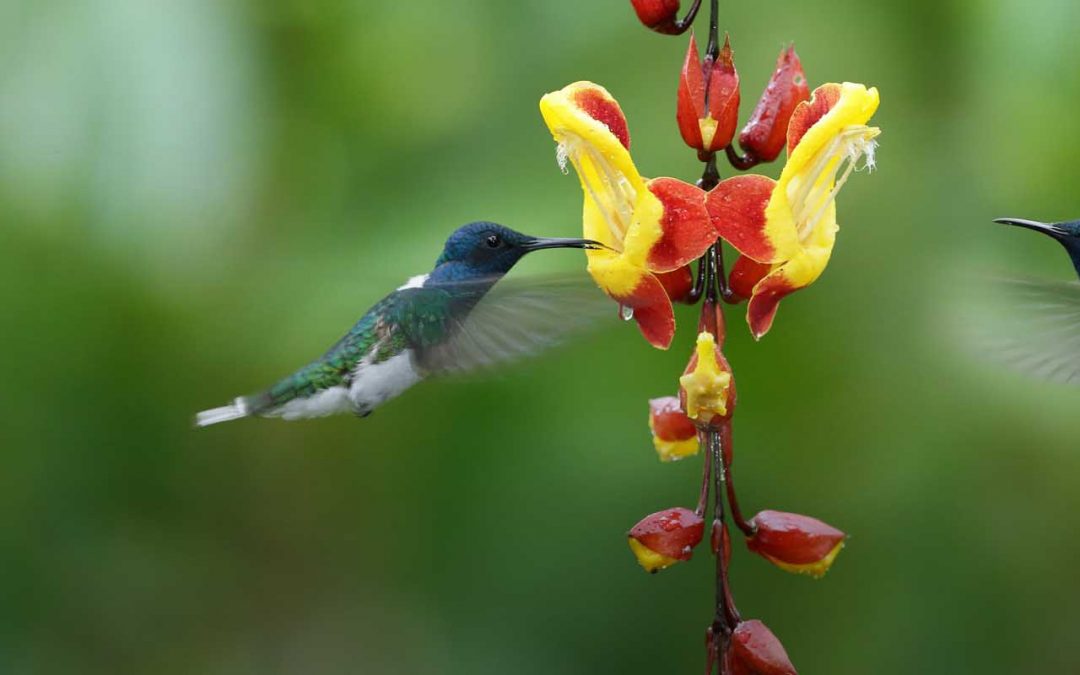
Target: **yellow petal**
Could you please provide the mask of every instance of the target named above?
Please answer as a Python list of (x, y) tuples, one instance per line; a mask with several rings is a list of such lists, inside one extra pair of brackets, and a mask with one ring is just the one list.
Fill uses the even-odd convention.
[(767, 559), (778, 567), (788, 572), (798, 574), (804, 574), (816, 578), (821, 578), (829, 569), (846, 543), (841, 540), (825, 557), (812, 563), (800, 564), (785, 563), (770, 556), (763, 554)]
[(628, 543), (639, 564), (648, 572), (653, 573), (666, 568), (678, 562), (678, 559), (669, 557), (652, 550), (648, 548), (632, 537), (628, 537)]
[[(547, 94), (540, 100), (540, 111), (558, 146), (560, 165), (569, 160), (577, 172), (586, 196), (586, 235), (622, 252), (639, 198), (648, 199), (645, 182), (633, 163), (628, 149), (629, 141), (625, 131), (625, 121), (616, 101), (602, 86), (589, 82), (577, 82)], [(588, 212), (591, 201), (596, 213), (591, 216)]]
[[(804, 247), (832, 248), (837, 227), (834, 206), (835, 196), (861, 158), (865, 157), (867, 164), (872, 166), (874, 140), (881, 130), (866, 125), (879, 103), (878, 90), (859, 84), (845, 83), (841, 85), (822, 85), (815, 93), (838, 95), (836, 103), (805, 132), (791, 151), (766, 209), (766, 234), (777, 253), (776, 259), (791, 259)], [(816, 100), (812, 99), (801, 106), (814, 106)]]
[(695, 455), (699, 452), (699, 444), (696, 437), (677, 441), (665, 441), (653, 435), (654, 446), (658, 454), (660, 461), (667, 462), (677, 461)]

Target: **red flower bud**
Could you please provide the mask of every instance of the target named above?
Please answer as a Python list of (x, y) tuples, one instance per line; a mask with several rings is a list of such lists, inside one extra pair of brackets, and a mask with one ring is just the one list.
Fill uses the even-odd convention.
[(761, 555), (786, 571), (807, 574), (819, 578), (825, 574), (844, 545), (846, 535), (841, 531), (817, 519), (798, 514), (767, 510), (756, 514), (750, 521), (755, 530), (754, 534), (746, 540), (749, 549)]
[(785, 145), (788, 124), (795, 107), (801, 102), (809, 99), (809, 87), (799, 59), (792, 45), (781, 52), (777, 62), (777, 66), (752, 115), (740, 134), (739, 142), (743, 150), (762, 161), (774, 161)]
[(706, 53), (704, 66), (698, 59), (698, 43), (690, 35), (690, 44), (678, 83), (678, 104), (675, 114), (679, 130), (687, 145), (704, 153), (713, 152), (726, 148), (735, 132), (735, 126), (739, 121), (739, 74), (735, 69), (730, 42), (725, 38), (723, 47), (716, 59)]
[(680, 399), (681, 409), (700, 427), (711, 426), (715, 428), (730, 418), (734, 411), (736, 396), (731, 368), (715, 338), (711, 333), (702, 331), (698, 336), (696, 348), (680, 380)]
[(693, 285), (694, 280), (690, 265), (686, 265), (670, 272), (656, 273), (655, 275), (661, 283), (672, 302), (679, 302), (684, 303), (688, 302)]
[(729, 565), (731, 554), (731, 541), (726, 522), (714, 519), (712, 526), (710, 542), (713, 554), (718, 555), (722, 549), (723, 555), (723, 561), (725, 566)]
[(641, 566), (650, 573), (654, 573), (671, 565), (691, 558), (693, 548), (701, 541), (704, 531), (704, 519), (694, 511), (680, 507), (675, 507), (646, 516), (633, 527), (628, 534), (628, 543)]
[(642, 24), (654, 31), (667, 34), (676, 34), (680, 32), (676, 26), (678, 13), (680, 6), (679, 0), (630, 0), (637, 15)]
[(759, 620), (741, 621), (731, 635), (731, 646), (727, 654), (729, 667), (725, 670), (733, 675), (798, 675), (783, 646), (773, 633)]
[(710, 153), (724, 148), (732, 141), (737, 123), (740, 96), (738, 75), (734, 65), (732, 51), (727, 39), (716, 60), (707, 54), (703, 65), (700, 61), (695, 39), (691, 36), (678, 87), (677, 119), (681, 134), (687, 145), (704, 153)]
[(650, 412), (649, 425), (652, 432), (654, 445), (662, 461), (674, 461), (696, 454), (698, 450), (697, 430), (693, 422), (683, 413), (678, 397), (671, 396), (649, 400)]

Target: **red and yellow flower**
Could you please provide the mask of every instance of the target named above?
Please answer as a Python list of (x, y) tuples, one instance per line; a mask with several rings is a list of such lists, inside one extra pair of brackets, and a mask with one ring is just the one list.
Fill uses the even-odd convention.
[(814, 282), (829, 262), (837, 231), (835, 197), (861, 159), (872, 168), (875, 139), (881, 130), (866, 125), (880, 103), (877, 90), (860, 84), (825, 84), (814, 91), (811, 100), (798, 104), (787, 126), (788, 158), (778, 181), (755, 175), (739, 176), (722, 181), (708, 196), (707, 207), (717, 232), (743, 255), (732, 268), (732, 282), (736, 291), (749, 296), (747, 320), (755, 339), (769, 331), (781, 298)]
[(541, 113), (557, 144), (561, 167), (568, 160), (576, 170), (584, 192), (583, 235), (607, 245), (611, 250), (587, 250), (589, 273), (604, 292), (631, 311), (644, 337), (654, 346), (666, 350), (673, 338), (676, 326), (671, 301), (661, 277), (669, 273), (687, 277), (681, 268), (702, 255), (718, 237), (705, 206), (705, 193), (695, 186), (672, 178), (645, 179), (638, 171), (629, 153), (630, 139), (627, 123), (618, 103), (602, 86), (589, 82), (577, 82), (544, 96), (540, 102)]

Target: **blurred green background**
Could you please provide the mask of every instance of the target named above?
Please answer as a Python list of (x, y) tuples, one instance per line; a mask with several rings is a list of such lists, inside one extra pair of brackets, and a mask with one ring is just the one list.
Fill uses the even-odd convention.
[[(322, 351), (383, 293), (430, 266), (452, 227), (486, 217), (538, 234), (569, 237), (580, 230), (578, 181), (560, 173), (536, 104), (543, 93), (582, 78), (603, 83), (618, 97), (629, 119), (636, 161), (645, 174), (695, 178), (701, 169), (674, 125), (674, 89), (686, 41), (646, 32), (623, 2), (132, 0), (0, 2), (0, 448), (0, 671), (7, 673), (700, 673), (712, 592), (708, 555), (651, 578), (640, 571), (626, 548), (624, 533), (642, 514), (695, 500), (700, 460), (659, 465), (645, 428), (646, 398), (672, 393), (692, 345), (693, 310), (680, 310), (681, 331), (671, 352), (650, 350), (633, 328), (616, 322), (593, 338), (490, 377), (425, 383), (364, 421), (343, 417), (300, 423), (251, 420), (195, 431), (191, 414), (267, 384)], [(788, 576), (737, 546), (732, 580), (743, 615), (766, 620), (803, 673), (1031, 673), (1080, 671), (1074, 639), (1080, 628), (1080, 464), (1077, 390), (1028, 380), (981, 360), (955, 330), (958, 306), (982, 276), (999, 272), (1068, 279), (1068, 260), (1049, 240), (989, 223), (991, 217), (1077, 218), (1079, 5), (1071, 0), (930, 1), (722, 2), (722, 27), (732, 33), (747, 115), (786, 40), (795, 40), (811, 82), (858, 80), (881, 89), (879, 171), (853, 177), (838, 203), (842, 232), (829, 270), (814, 287), (785, 301), (772, 333), (755, 345), (736, 309), (727, 351), (738, 377), (737, 462), (743, 506), (808, 512), (850, 532), (849, 545), (824, 581)], [(529, 258), (515, 276), (582, 268), (580, 253)]]

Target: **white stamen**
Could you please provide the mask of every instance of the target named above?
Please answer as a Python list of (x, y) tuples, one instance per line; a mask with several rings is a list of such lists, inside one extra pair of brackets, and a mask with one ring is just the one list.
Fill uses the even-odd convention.
[[(593, 201), (604, 218), (615, 242), (622, 243), (630, 223), (637, 194), (626, 176), (613, 167), (594, 147), (575, 136), (569, 135), (559, 145), (558, 157), (568, 159), (573, 165)], [(585, 153), (590, 161), (588, 165), (591, 170), (586, 172), (580, 160), (581, 153)]]
[(795, 216), (800, 239), (804, 240), (815, 228), (851, 173), (862, 168), (857, 164), (861, 158), (865, 158), (863, 167), (873, 171), (877, 130), (861, 125), (854, 125), (844, 129), (823, 148), (814, 159), (812, 169), (806, 173), (806, 180), (792, 185), (795, 189), (790, 199), (796, 210)]
[(565, 176), (568, 172), (567, 164), (568, 154), (566, 143), (564, 142), (558, 144), (556, 150), (556, 160), (560, 170)]

